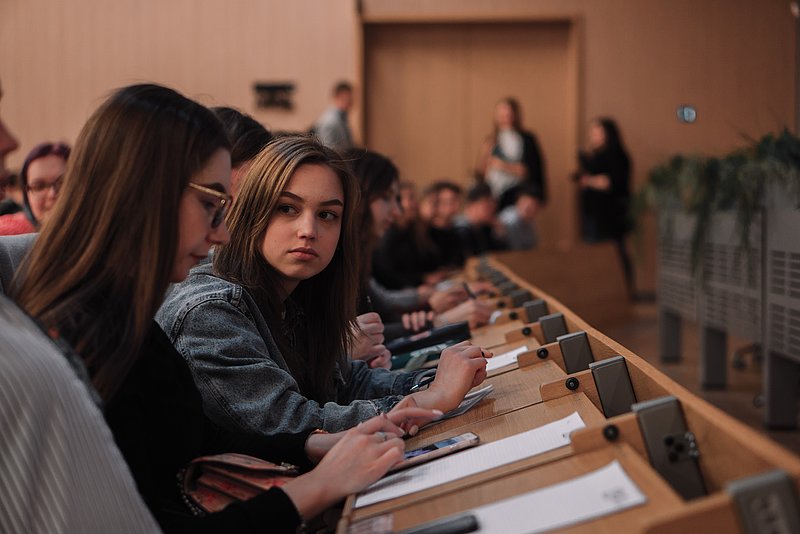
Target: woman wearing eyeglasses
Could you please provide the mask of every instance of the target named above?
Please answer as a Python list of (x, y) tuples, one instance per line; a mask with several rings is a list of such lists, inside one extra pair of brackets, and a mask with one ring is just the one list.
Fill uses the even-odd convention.
[(0, 235), (16, 235), (36, 232), (40, 224), (46, 220), (57, 199), (65, 171), (70, 152), (70, 147), (63, 143), (42, 143), (34, 148), (26, 158), (20, 173), (21, 186), (24, 206), (23, 211), (13, 214), (0, 216)]
[[(153, 319), (170, 282), (179, 282), (213, 245), (222, 245), (230, 239), (223, 218), (229, 203), (231, 167), (228, 141), (221, 124), (209, 110), (169, 89), (153, 85), (137, 85), (118, 90), (93, 115), (80, 133), (61, 194), (64, 200), (56, 206), (20, 269), (23, 281), (13, 293), (18, 303), (53, 336), (68, 343), (84, 362), (92, 383), (105, 405), (105, 417), (145, 501), (165, 532), (295, 532), (299, 525), (347, 495), (360, 490), (383, 475), (402, 455), (401, 429), (389, 418), (375, 418), (344, 434), (301, 433), (270, 438), (220, 429), (208, 419), (188, 366)], [(182, 500), (176, 475), (195, 457), (226, 452), (244, 453), (276, 462), (287, 461), (308, 468), (319, 462), (313, 470), (246, 502), (233, 503), (221, 512), (194, 517)], [(410, 409), (395, 415), (397, 424), (409, 417), (433, 418), (436, 414), (428, 410)]]

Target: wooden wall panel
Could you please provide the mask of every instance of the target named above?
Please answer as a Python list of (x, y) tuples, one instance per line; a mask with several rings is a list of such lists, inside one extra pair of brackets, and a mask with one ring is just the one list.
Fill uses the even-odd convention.
[(545, 209), (540, 220), (540, 233), (545, 247), (573, 241), (575, 229), (574, 185), (566, 178), (574, 165), (577, 97), (575, 79), (569, 74), (577, 68), (577, 59), (571, 38), (572, 27), (568, 21), (542, 23), (452, 24), (367, 24), (365, 30), (366, 141), (370, 148), (391, 155), (405, 177), (423, 186), (446, 177), (468, 188), (473, 182), (474, 167), (481, 142), (492, 132), (492, 117), (495, 104), (501, 97), (512, 96), (520, 100), (524, 126), (536, 133), (542, 148), (552, 209)]
[[(0, 0), (0, 78), (4, 88), (3, 117), (21, 140), (21, 150), (8, 159), (11, 167), (21, 164), (23, 152), (45, 138), (73, 140), (85, 118), (111, 88), (134, 81), (153, 80), (169, 84), (210, 104), (232, 104), (252, 113), (275, 129), (305, 129), (324, 108), (331, 84), (341, 77), (360, 80), (362, 48), (356, 0), (113, 0), (69, 0)], [(755, 137), (794, 122), (795, 30), (788, 0), (602, 0), (361, 0), (364, 20), (373, 22), (488, 21), (542, 21), (569, 18), (581, 21), (579, 52), (581, 70), (569, 74), (578, 80), (577, 117), (567, 119), (583, 130), (588, 119), (602, 114), (618, 118), (633, 158), (636, 183), (642, 183), (651, 167), (677, 151), (718, 153), (741, 145), (744, 136)], [(255, 112), (251, 83), (257, 79), (294, 80), (298, 85), (294, 112)], [(687, 103), (697, 106), (699, 120), (693, 125), (678, 124), (675, 117), (676, 106)], [(652, 259), (654, 235), (645, 235), (645, 254)], [(644, 285), (652, 285), (652, 262), (642, 273)], [(358, 131), (360, 109), (353, 116)]]
[[(46, 138), (73, 141), (88, 115), (112, 88), (139, 81), (153, 81), (171, 86), (209, 105), (235, 105), (275, 129), (307, 129), (327, 105), (331, 86), (341, 78), (356, 80), (358, 74), (355, 39), (359, 26), (354, 0), (299, 0), (288, 2), (277, 0), (113, 0), (73, 0), (64, 3), (45, 0), (1, 0), (0, 5), (0, 79), (4, 87), (3, 118), (21, 140), (21, 150), (8, 159), (12, 167), (21, 163), (25, 151)], [(297, 86), (294, 111), (257, 111), (252, 85), (255, 80), (293, 81)]]

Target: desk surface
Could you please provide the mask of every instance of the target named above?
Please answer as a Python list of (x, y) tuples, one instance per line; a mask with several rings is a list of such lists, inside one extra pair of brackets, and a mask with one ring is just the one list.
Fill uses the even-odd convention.
[(469, 411), (461, 416), (422, 429), (415, 440), (427, 443), (435, 440), (435, 436), (441, 435), (453, 429), (473, 424), (505, 414), (517, 409), (541, 402), (542, 398), (539, 389), (540, 384), (558, 379), (566, 376), (562, 369), (552, 362), (546, 361), (541, 363), (488, 378), (479, 388), (489, 384), (494, 385), (494, 390), (484, 399)]
[[(577, 411), (581, 416), (587, 426), (599, 424), (605, 420), (602, 415), (585, 395), (580, 394), (552, 400), (546, 403), (540, 403), (474, 424), (466, 424), (423, 440), (417, 437), (407, 442), (406, 448), (411, 449), (466, 432), (474, 432), (480, 437), (482, 443), (487, 443), (539, 427), (567, 416)], [(571, 447), (563, 447), (542, 454), (467, 477), (420, 492), (354, 510), (346, 509), (345, 515), (350, 514), (355, 521), (407, 506), (417, 502), (424, 502), (433, 497), (502, 477), (530, 467), (554, 461), (572, 454)], [(349, 499), (348, 506), (353, 503)]]
[(655, 515), (678, 509), (684, 505), (683, 501), (634, 450), (625, 444), (621, 444), (554, 461), (519, 471), (506, 476), (429, 498), (392, 511), (394, 529), (399, 530), (422, 524), (432, 520), (461, 512), (577, 477), (602, 467), (618, 459), (628, 475), (647, 496), (648, 503), (590, 522), (581, 524), (559, 532), (614, 533), (637, 531)]

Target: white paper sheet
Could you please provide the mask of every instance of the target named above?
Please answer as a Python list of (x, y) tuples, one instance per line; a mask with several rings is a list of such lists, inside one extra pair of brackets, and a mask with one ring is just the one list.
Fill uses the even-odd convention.
[(489, 534), (521, 534), (545, 532), (552, 529), (561, 528), (594, 519), (646, 503), (647, 498), (630, 478), (616, 459), (604, 467), (585, 475), (532, 492), (475, 509), (471, 513), (475, 514), (481, 527), (479, 532)]
[(517, 359), (519, 355), (529, 350), (526, 344), (525, 346), (497, 355), (487, 359), (486, 371), (488, 372), (517, 364)]
[(565, 418), (552, 422), (541, 427), (444, 457), (413, 468), (390, 475), (373, 484), (356, 499), (355, 508), (362, 507), (427, 489), (564, 446), (570, 443), (569, 435), (572, 431), (586, 427), (579, 413), (575, 412)]

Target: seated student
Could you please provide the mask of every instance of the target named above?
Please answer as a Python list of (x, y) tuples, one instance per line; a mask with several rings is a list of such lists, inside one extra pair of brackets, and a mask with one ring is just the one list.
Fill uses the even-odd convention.
[(0, 176), (0, 206), (0, 216), (17, 213), (23, 210), (23, 193), (20, 184), (18, 174), (11, 173), (4, 179)]
[(0, 235), (15, 235), (36, 232), (39, 225), (46, 220), (57, 199), (71, 149), (63, 143), (43, 143), (36, 146), (27, 156), (20, 172), (20, 180), (23, 197), (24, 208), (21, 212), (0, 216)]
[(347, 151), (345, 158), (350, 164), (361, 188), (362, 200), (357, 226), (361, 229), (361, 249), (363, 253), (360, 269), (360, 288), (363, 308), (366, 300), (385, 320), (401, 320), (400, 312), (414, 310), (427, 300), (434, 313), (427, 328), (468, 320), (472, 327), (487, 323), (492, 311), (489, 306), (476, 300), (467, 300), (467, 294), (459, 284), (454, 290), (437, 292), (426, 286), (401, 290), (388, 290), (379, 285), (372, 275), (371, 261), (373, 248), (400, 212), (397, 202), (398, 170), (389, 159), (377, 153), (364, 150)]
[(454, 227), (454, 221), (461, 208), (461, 198), (463, 193), (461, 187), (454, 183), (446, 180), (442, 180), (430, 185), (424, 196), (432, 201), (429, 214), (425, 215), (428, 209), (420, 211), (428, 222), (428, 235), (438, 251), (437, 269), (446, 268), (461, 268), (464, 264), (465, 259)]
[[(91, 117), (80, 133), (59, 201), (19, 271), (25, 275), (14, 295), (18, 303), (62, 343), (68, 343), (84, 361), (93, 385), (105, 404), (105, 418), (148, 507), (166, 532), (260, 532), (268, 525), (277, 532), (294, 532), (304, 519), (308, 519), (346, 495), (376, 480), (402, 456), (402, 440), (394, 438), (403, 432), (388, 418), (377, 418), (342, 435), (301, 434), (266, 437), (223, 430), (209, 421), (187, 364), (152, 318), (170, 282), (179, 282), (213, 245), (226, 243), (228, 235), (223, 218), (231, 197), (227, 193), (231, 172), (228, 142), (220, 123), (209, 110), (167, 88), (154, 85), (136, 85), (117, 90)], [(175, 476), (192, 458), (224, 452), (236, 452), (310, 467), (310, 460), (322, 460), (314, 470), (245, 502), (234, 503), (217, 513), (194, 517), (184, 503)], [(393, 414), (395, 421), (430, 413), (418, 409)]]
[(501, 224), (499, 233), (510, 249), (515, 250), (528, 250), (536, 247), (538, 240), (535, 222), (540, 204), (535, 188), (528, 186), (520, 186), (515, 188), (511, 196), (512, 205), (507, 206), (499, 213), (498, 218)]
[(260, 123), (251, 117), (231, 107), (216, 107), (211, 109), (224, 126), (227, 135), (231, 143), (231, 164), (232, 168), (231, 181), (231, 194), (234, 200), (238, 195), (240, 181), (244, 177), (258, 154), (272, 139), (272, 134)]
[(478, 184), (467, 193), (463, 214), (457, 217), (454, 224), (461, 244), (464, 256), (469, 257), (485, 254), (489, 252), (506, 248), (506, 244), (495, 236), (495, 228), (497, 224), (496, 213), (496, 202), (493, 196), (491, 188), (486, 184)]
[(485, 378), (485, 362), (478, 347), (463, 345), (445, 351), (436, 378), (430, 389), (403, 398), (418, 379), (418, 374), (394, 373), (384, 369), (370, 369), (364, 361), (349, 361), (348, 352), (357, 296), (357, 231), (354, 213), (358, 197), (357, 185), (337, 154), (309, 137), (289, 136), (274, 139), (257, 158), (241, 185), (240, 194), (227, 219), (231, 241), (216, 248), (212, 265), (197, 266), (183, 283), (177, 285), (156, 316), (178, 351), (186, 358), (202, 393), (207, 414), (220, 425), (265, 434), (321, 428), (332, 432), (345, 429), (396, 406), (416, 405), (447, 411), (457, 406), (467, 391)]
[[(3, 504), (0, 508), (0, 532), (87, 533), (119, 532), (124, 533), (157, 532), (158, 528), (141, 499), (100, 412), (88, 393), (87, 388), (70, 368), (66, 359), (34, 323), (5, 297), (0, 297), (0, 438), (0, 461), (3, 465), (0, 486)], [(16, 149), (16, 141), (0, 119), (0, 180), (6, 176), (5, 155)], [(70, 361), (79, 367), (81, 362)]]
[(416, 188), (412, 182), (400, 182), (398, 187), (399, 191), (400, 213), (380, 240), (375, 249), (372, 260), (373, 274), (377, 282), (388, 289), (402, 289), (422, 285), (426, 281), (426, 275), (435, 271), (435, 248), (424, 230), (420, 235), (419, 230), (422, 226), (420, 222)]

